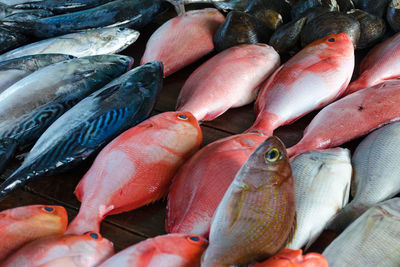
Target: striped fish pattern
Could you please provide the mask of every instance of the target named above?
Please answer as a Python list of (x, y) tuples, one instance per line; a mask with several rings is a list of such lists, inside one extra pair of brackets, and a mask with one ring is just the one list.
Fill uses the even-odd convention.
[(241, 168), (225, 194), (215, 213), (212, 221), (209, 240), (210, 244), (203, 257), (202, 266), (218, 266), (245, 265), (257, 260), (261, 260), (276, 254), (291, 239), (295, 226), (295, 194), (293, 176), (285, 148), (281, 141), (275, 137), (270, 137), (261, 144), (250, 156), (246, 162)]
[(151, 113), (162, 86), (163, 71), (161, 62), (152, 62), (131, 70), (81, 101), (55, 121), (42, 135), (28, 154), (21, 167), (14, 172), (0, 187), (0, 199), (4, 198), (11, 191), (30, 180), (60, 172), (73, 166), (84, 160), (94, 152), (100, 149), (119, 134), (147, 118)]

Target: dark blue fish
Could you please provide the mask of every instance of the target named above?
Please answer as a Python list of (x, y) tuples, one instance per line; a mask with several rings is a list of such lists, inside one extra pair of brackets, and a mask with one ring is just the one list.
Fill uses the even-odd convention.
[(55, 15), (51, 11), (42, 9), (32, 9), (28, 10), (20, 9), (16, 9), (4, 4), (0, 3), (0, 19), (3, 20), (13, 20), (16, 18), (20, 18), (32, 16), (38, 18), (42, 18), (51, 16)]
[(0, 199), (2, 199), (13, 190), (31, 180), (47, 175), (54, 174), (71, 167), (82, 161), (101, 148), (121, 133), (144, 120), (150, 115), (162, 86), (163, 70), (161, 62), (152, 62), (140, 66), (128, 72), (86, 98), (80, 102), (54, 122), (42, 135), (28, 154), (21, 167), (14, 172), (0, 187)]
[(114, 0), (70, 0), (66, 1), (60, 0), (43, 0), (41, 1), (31, 2), (18, 4), (12, 7), (19, 9), (42, 9), (49, 10), (55, 13), (62, 14), (60, 13), (74, 12), (91, 8), (102, 5), (109, 2)]
[(28, 39), (24, 34), (1, 27), (0, 28), (0, 54), (28, 43)]

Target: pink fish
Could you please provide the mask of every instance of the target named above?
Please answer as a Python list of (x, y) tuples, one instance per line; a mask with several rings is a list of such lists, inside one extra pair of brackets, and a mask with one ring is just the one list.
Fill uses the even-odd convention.
[(236, 174), (252, 152), (267, 138), (259, 133), (249, 133), (231, 136), (212, 143), (203, 148), (188, 160), (181, 168), (175, 177), (168, 196), (167, 212), (166, 217), (166, 232), (191, 234), (195, 234), (207, 237), (209, 233), (211, 224), (212, 217), (230, 184), (231, 184)]
[(304, 152), (317, 149), (321, 149), (338, 146), (346, 142), (363, 135), (390, 122), (400, 120), (400, 80), (390, 80), (378, 85), (351, 94), (331, 104), (320, 111), (314, 118), (305, 130), (303, 137), (298, 144), (288, 149), (289, 156), (297, 155)]
[(164, 78), (199, 59), (209, 53), (214, 49), (213, 38), (215, 32), (221, 23), (225, 21), (225, 17), (217, 10), (212, 8), (208, 8), (200, 10), (195, 10), (187, 12), (183, 15), (171, 19), (165, 23), (153, 33), (147, 43), (145, 52), (141, 60), (141, 65), (153, 61), (161, 61), (164, 66)]
[(43, 237), (55, 235), (62, 235), (66, 229), (68, 221), (68, 216), (65, 209), (60, 206), (34, 205), (30, 206), (25, 206), (7, 210), (0, 212), (0, 262), (12, 252), (18, 249), (24, 244)]
[(257, 118), (254, 124), (249, 130), (259, 130), (270, 136), (273, 132), (278, 127), (292, 122), (310, 112), (326, 105), (340, 97), (350, 82), (354, 67), (354, 48), (350, 39), (346, 33), (334, 34), (311, 43), (280, 67), (265, 83), (262, 87), (256, 101), (255, 107)]
[(255, 100), (260, 85), (280, 64), (280, 58), (278, 53), (270, 46), (263, 44), (247, 44), (233, 47), (226, 50), (218, 54), (203, 64), (188, 78), (180, 92), (177, 104), (177, 110), (191, 112), (199, 121), (208, 120), (212, 120), (223, 113), (230, 108), (239, 107), (250, 103)]
[(0, 265), (2, 267), (92, 267), (96, 266), (114, 254), (113, 244), (98, 233), (90, 232), (82, 236), (72, 235), (49, 237), (34, 241), (24, 246)]
[(309, 253), (305, 255), (302, 255), (302, 249), (297, 250), (293, 250), (285, 248), (280, 252), (276, 255), (261, 263), (257, 263), (251, 267), (328, 267), (328, 262), (326, 258), (322, 255), (317, 253)]
[(180, 267), (196, 267), (200, 266), (201, 257), (209, 242), (202, 237), (194, 235), (174, 234), (169, 234), (167, 235), (159, 236), (145, 240), (122, 251), (115, 255), (99, 266), (100, 267)]
[(185, 112), (166, 112), (154, 116), (125, 132), (115, 139), (102, 150), (89, 170), (79, 183), (76, 189), (76, 196), (82, 203), (79, 213), (69, 226), (67, 233), (81, 234), (90, 231), (98, 231), (101, 222), (106, 215), (119, 213), (132, 210), (160, 199), (167, 194), (173, 176), (186, 159), (199, 148), (202, 141), (202, 133), (197, 121), (192, 114)]
[(398, 33), (385, 41), (379, 44), (370, 51), (361, 63), (360, 68), (360, 77), (356, 80), (350, 84), (346, 91), (346, 94), (350, 94), (356, 91), (363, 89), (368, 88), (383, 82), (383, 81), (400, 77), (400, 33)]

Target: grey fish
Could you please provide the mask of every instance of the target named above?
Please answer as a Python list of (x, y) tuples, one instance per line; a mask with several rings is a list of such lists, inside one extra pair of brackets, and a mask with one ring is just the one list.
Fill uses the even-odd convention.
[(46, 10), (42, 9), (35, 9), (31, 10), (17, 9), (11, 7), (5, 4), (0, 3), (0, 20), (7, 20), (12, 19), (13, 15), (24, 14), (29, 14), (38, 18), (42, 18), (47, 17), (54, 15), (51, 11)]
[(36, 71), (39, 69), (49, 65), (74, 58), (74, 56), (61, 54), (42, 54), (38, 55), (26, 56), (5, 61), (0, 61), (0, 93), (16, 82)]
[(1, 27), (0, 28), (0, 53), (3, 53), (7, 51), (18, 47), (27, 43), (28, 43), (29, 40), (24, 34)]
[(330, 267), (355, 267), (353, 266), (372, 267), (380, 266), (389, 267), (400, 267), (400, 198), (395, 198), (381, 203), (371, 208), (355, 221), (324, 250), (323, 255), (328, 261)]
[(6, 60), (28, 55), (54, 53), (69, 54), (78, 57), (106, 54), (113, 54), (121, 51), (136, 41), (140, 33), (132, 29), (113, 27), (109, 28), (94, 29), (76, 33), (73, 33), (40, 41), (23, 46), (8, 52), (0, 56), (0, 61)]
[(351, 193), (353, 199), (338, 215), (329, 225), (329, 229), (340, 231), (358, 217), (366, 210), (377, 203), (391, 198), (400, 192), (400, 122), (394, 122), (383, 127), (369, 134), (358, 146), (353, 156), (352, 161), (354, 172), (351, 188)]
[(35, 20), (40, 18), (49, 17), (54, 15), (52, 12), (47, 10), (38, 9), (36, 10), (22, 10), (25, 12), (16, 12), (3, 18), (3, 21), (21, 21), (23, 22)]
[(337, 148), (308, 152), (297, 156), (291, 164), (295, 183), (296, 197), (297, 227), (292, 240), (287, 247), (295, 250), (300, 249), (305, 245), (308, 247), (316, 240), (325, 228), (328, 222), (348, 203), (352, 170), (350, 153), (348, 149)]
[(26, 3), (17, 4), (13, 6), (13, 8), (24, 9), (44, 9), (49, 10), (56, 13), (62, 13), (73, 12), (86, 9), (92, 8), (112, 1), (114, 0), (70, 0), (66, 1), (62, 0), (42, 0), (37, 2), (30, 1)]
[(18, 4), (26, 3), (31, 2), (39, 2), (44, 0), (0, 0), (0, 3), (7, 4), (5, 5), (12, 6)]

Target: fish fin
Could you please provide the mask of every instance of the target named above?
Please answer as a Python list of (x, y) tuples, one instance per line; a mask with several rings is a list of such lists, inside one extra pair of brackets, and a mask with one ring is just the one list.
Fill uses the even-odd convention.
[(285, 247), (293, 240), (297, 227), (297, 212), (295, 212), (294, 218), (290, 233), (289, 234), (284, 246)]
[(310, 235), (306, 244), (305, 243), (304, 251), (307, 251), (310, 247), (318, 238), (322, 232), (322, 230), (319, 234), (315, 234), (314, 237), (311, 237), (311, 232)]
[(35, 173), (30, 172), (29, 168), (23, 168), (21, 167), (18, 169), (5, 180), (0, 186), (0, 200), (2, 200), (7, 196), (13, 191), (18, 188), (19, 188), (25, 184), (30, 180), (36, 177)]
[(240, 217), (241, 209), (243, 205), (243, 199), (245, 195), (245, 193), (248, 189), (248, 187), (245, 183), (235, 182), (235, 186), (236, 185), (231, 198), (229, 200), (227, 207), (228, 212), (227, 213), (227, 220), (229, 224), (229, 230), (232, 229), (239, 218)]
[(2, 139), (4, 140), (0, 140), (0, 173), (2, 173), (4, 171), (7, 164), (14, 155), (16, 151), (18, 145), (17, 141), (16, 141), (12, 139)]
[(102, 100), (104, 100), (108, 98), (113, 95), (113, 93), (117, 91), (121, 88), (122, 84), (119, 84), (112, 86), (104, 90), (100, 91), (96, 94), (93, 96), (98, 97)]

